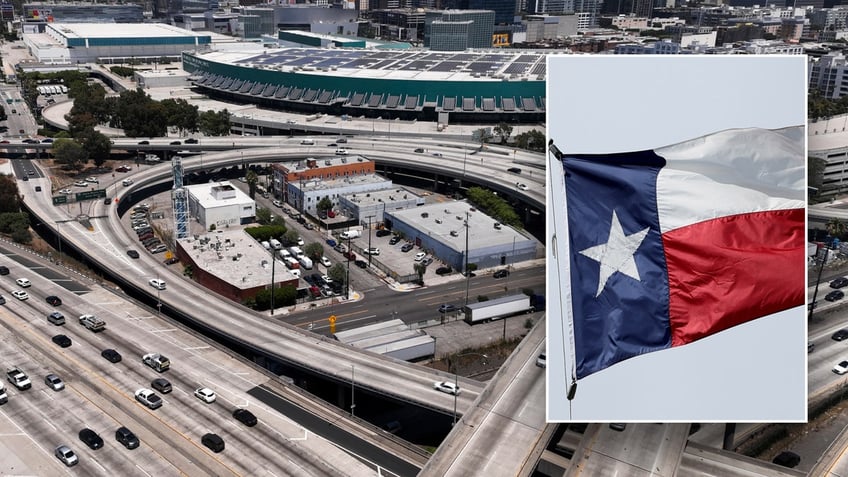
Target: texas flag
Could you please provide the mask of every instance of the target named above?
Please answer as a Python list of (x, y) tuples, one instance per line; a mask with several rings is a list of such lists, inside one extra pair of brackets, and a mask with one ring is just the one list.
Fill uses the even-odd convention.
[(778, 130), (752, 129), (727, 130), (656, 150), (602, 155), (563, 155), (561, 162), (563, 176), (552, 178), (555, 215), (566, 218), (568, 244), (558, 245), (563, 237), (557, 236), (558, 253), (567, 252), (567, 275), (561, 282), (561, 293), (571, 300), (565, 308), (572, 323), (577, 379), (582, 378), (628, 358), (692, 342), (743, 323), (805, 303), (805, 173), (804, 130), (801, 126)]

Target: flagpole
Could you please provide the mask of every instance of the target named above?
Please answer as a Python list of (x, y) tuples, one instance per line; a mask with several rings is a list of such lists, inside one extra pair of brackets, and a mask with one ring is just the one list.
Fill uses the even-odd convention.
[(556, 266), (551, 268), (556, 272), (556, 278), (550, 282), (559, 288), (558, 298), (561, 315), (564, 319), (561, 327), (563, 350), (566, 355), (564, 371), (569, 406), (575, 395), (577, 387), (576, 372), (576, 357), (571, 296), (568, 232), (567, 227), (568, 221), (565, 194), (565, 176), (562, 161), (563, 155), (551, 139), (549, 143), (549, 148), (551, 187), (551, 206), (548, 221), (551, 233), (549, 250), (552, 261)]

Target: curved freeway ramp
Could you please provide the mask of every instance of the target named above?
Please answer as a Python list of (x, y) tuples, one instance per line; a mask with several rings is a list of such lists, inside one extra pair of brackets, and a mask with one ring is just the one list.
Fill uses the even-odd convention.
[(492, 477), (503, 476), (531, 475), (556, 426), (547, 424), (545, 413), (545, 370), (535, 366), (535, 358), (545, 347), (545, 317), (536, 325), (513, 353), (443, 442), (422, 470), (419, 477), (429, 477), (483, 475)]

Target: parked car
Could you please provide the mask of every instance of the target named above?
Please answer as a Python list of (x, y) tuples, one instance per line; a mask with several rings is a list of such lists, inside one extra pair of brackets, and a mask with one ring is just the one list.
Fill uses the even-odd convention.
[(405, 253), (408, 252), (414, 248), (414, 245), (411, 243), (406, 243), (401, 247), (401, 251)]
[(363, 250), (363, 254), (364, 253), (368, 255), (380, 255), (380, 249), (377, 247), (371, 247)]
[(448, 266), (444, 266), (437, 268), (437, 269), (435, 273), (438, 275), (446, 275), (451, 273), (452, 272), (452, 268)]
[(848, 286), (848, 278), (844, 277), (840, 277), (830, 282), (830, 287), (836, 289)]
[(400, 242), (401, 239), (400, 236), (396, 235), (389, 240), (389, 245), (394, 245)]
[(325, 256), (322, 256), (321, 259), (321, 264), (326, 267), (330, 267), (332, 265), (330, 260)]
[[(415, 255), (414, 260), (415, 261), (419, 261), (423, 260), (426, 256), (426, 253), (422, 252), (419, 252)], [(409, 245), (411, 245), (410, 243)]]
[(386, 236), (391, 235), (391, 231), (390, 230), (382, 229), (376, 231), (376, 236), (378, 237), (382, 237)]
[(509, 271), (506, 269), (501, 269), (496, 271), (493, 275), (493, 277), (497, 279), (506, 277), (509, 275)]
[(366, 269), (368, 266), (367, 262), (366, 262), (363, 260), (356, 260), (355, 263), (355, 265), (363, 269)]
[(456, 311), (457, 309), (456, 305), (450, 304), (442, 304), (439, 308), (439, 312), (442, 313), (448, 313)]
[(425, 257), (421, 262), (422, 265), (427, 266), (434, 262), (432, 257)]

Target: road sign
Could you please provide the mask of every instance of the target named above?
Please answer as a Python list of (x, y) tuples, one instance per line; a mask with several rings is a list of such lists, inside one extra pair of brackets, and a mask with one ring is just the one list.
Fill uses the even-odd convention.
[(74, 198), (78, 201), (89, 200), (101, 198), (106, 198), (106, 189), (99, 189), (97, 190), (85, 191), (76, 193)]
[(56, 205), (63, 204), (67, 203), (67, 196), (63, 195), (59, 196), (54, 196), (52, 197), (52, 201), (53, 205)]

